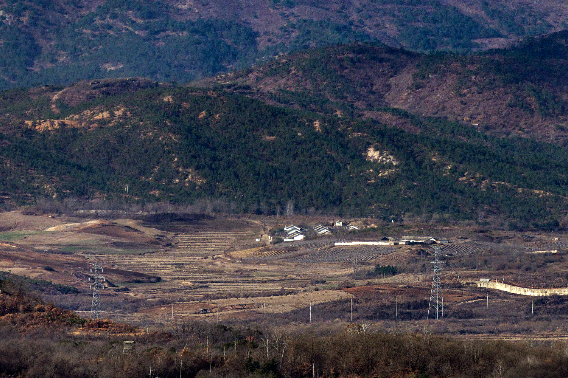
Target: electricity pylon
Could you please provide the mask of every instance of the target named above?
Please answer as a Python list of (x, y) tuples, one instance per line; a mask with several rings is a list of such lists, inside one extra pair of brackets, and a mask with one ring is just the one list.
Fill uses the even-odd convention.
[(433, 264), (433, 278), (427, 318), (428, 320), (430, 317), (430, 309), (433, 307), (435, 310), (435, 314), (436, 320), (444, 316), (443, 301), (443, 297), (440, 272), (441, 272), (440, 250), (440, 246), (433, 246), (434, 254), (434, 261), (430, 262)]
[(100, 311), (99, 307), (100, 303), (99, 290), (104, 289), (105, 278), (100, 274), (103, 273), (103, 269), (101, 265), (95, 262), (90, 264), (91, 265), (90, 272), (92, 273), (92, 277), (89, 277), (90, 285), (90, 289), (92, 290), (91, 319), (99, 319)]

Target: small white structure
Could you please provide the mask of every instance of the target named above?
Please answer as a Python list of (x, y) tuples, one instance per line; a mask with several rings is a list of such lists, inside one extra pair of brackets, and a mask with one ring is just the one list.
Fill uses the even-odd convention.
[(330, 230), (326, 227), (320, 224), (313, 227), (313, 228), (319, 236), (320, 235), (324, 235), (331, 234)]
[(291, 226), (285, 226), (284, 229), (285, 233), (286, 231), (286, 236), (283, 240), (286, 242), (302, 240), (306, 237), (302, 234), (302, 230), (301, 228), (294, 225), (289, 225)]
[(417, 236), (419, 237), (413, 236), (402, 236), (404, 237), (400, 240), (400, 244), (410, 245), (417, 244), (426, 244), (426, 245), (435, 243), (437, 241), (433, 238), (431, 237), (427, 237)]
[(305, 236), (302, 234), (300, 234), (293, 237), (284, 238), (283, 241), (286, 242), (290, 242), (304, 240)]
[(134, 349), (134, 346), (135, 342), (130, 340), (127, 340), (123, 341), (123, 353), (127, 353)]
[(293, 238), (302, 234), (301, 233), (300, 231), (292, 231), (294, 232), (289, 232), (287, 236), (289, 237), (287, 238)]
[(291, 226), (286, 226), (284, 227), (284, 231), (288, 234), (295, 231), (301, 231), (301, 228), (298, 227), (294, 225), (289, 225)]

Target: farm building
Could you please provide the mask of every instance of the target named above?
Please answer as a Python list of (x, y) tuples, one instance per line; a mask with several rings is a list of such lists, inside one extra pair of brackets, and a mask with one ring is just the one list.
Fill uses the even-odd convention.
[(435, 239), (431, 237), (417, 236), (403, 236), (400, 241), (399, 244), (413, 245), (414, 244), (421, 244), (428, 245), (433, 244), (437, 241)]
[(294, 225), (289, 225), (291, 226), (285, 226), (284, 229), (285, 233), (286, 231), (286, 236), (284, 239), (285, 243), (286, 242), (302, 240), (306, 237), (302, 234), (303, 230), (301, 228)]
[(313, 228), (319, 236), (320, 235), (324, 235), (331, 234), (330, 230), (326, 227), (322, 225), (317, 225), (313, 227)]
[(294, 225), (289, 225), (291, 226), (286, 226), (284, 227), (284, 231), (288, 234), (289, 234), (296, 231), (300, 232), (301, 230), (301, 228)]
[(292, 237), (288, 237), (283, 239), (284, 242), (290, 242), (303, 240), (306, 237), (302, 234), (298, 234)]

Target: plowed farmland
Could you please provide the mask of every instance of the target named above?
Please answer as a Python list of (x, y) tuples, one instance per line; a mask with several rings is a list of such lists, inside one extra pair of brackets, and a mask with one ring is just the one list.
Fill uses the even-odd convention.
[[(433, 229), (384, 227), (360, 234), (346, 233), (322, 237), (313, 236), (302, 242), (265, 244), (266, 235), (292, 221), (285, 218), (266, 218), (218, 216), (159, 217), (145, 216), (134, 219), (98, 219), (61, 216), (36, 216), (11, 212), (0, 214), (0, 271), (27, 277), (33, 282), (49, 282), (72, 290), (43, 290), (42, 296), (85, 317), (90, 315), (92, 293), (90, 289), (91, 263), (102, 265), (106, 288), (100, 292), (100, 310), (103, 317), (146, 326), (194, 321), (228, 322), (269, 321), (274, 324), (315, 321), (368, 322), (371, 326), (411, 330), (431, 325), (432, 303), (432, 245), (388, 245), (334, 246), (338, 240), (377, 240), (386, 236), (395, 238), (402, 233), (438, 233), (440, 237), (451, 236), (441, 246), (444, 323), (436, 323), (440, 331), (461, 334), (481, 334), (550, 333), (568, 334), (568, 329), (563, 321), (568, 302), (563, 299), (534, 299), (480, 288), (474, 283), (482, 278), (528, 287), (568, 287), (564, 246), (568, 244), (568, 237), (561, 234), (519, 234), (475, 229)], [(292, 220), (299, 223), (322, 223), (322, 219), (306, 218)], [(533, 325), (520, 327), (525, 322)]]

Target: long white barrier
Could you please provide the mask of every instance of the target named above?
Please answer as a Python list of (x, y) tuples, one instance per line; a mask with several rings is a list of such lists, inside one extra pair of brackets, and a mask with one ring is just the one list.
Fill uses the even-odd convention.
[(335, 242), (334, 246), (346, 246), (365, 245), (380, 245), (378, 246), (394, 245), (394, 243), (389, 241), (358, 241), (354, 242)]
[(478, 287), (493, 289), (499, 290), (515, 294), (523, 295), (528, 296), (541, 296), (564, 295), (568, 295), (568, 288), (557, 288), (537, 289), (520, 287), (494, 281), (476, 281)]

